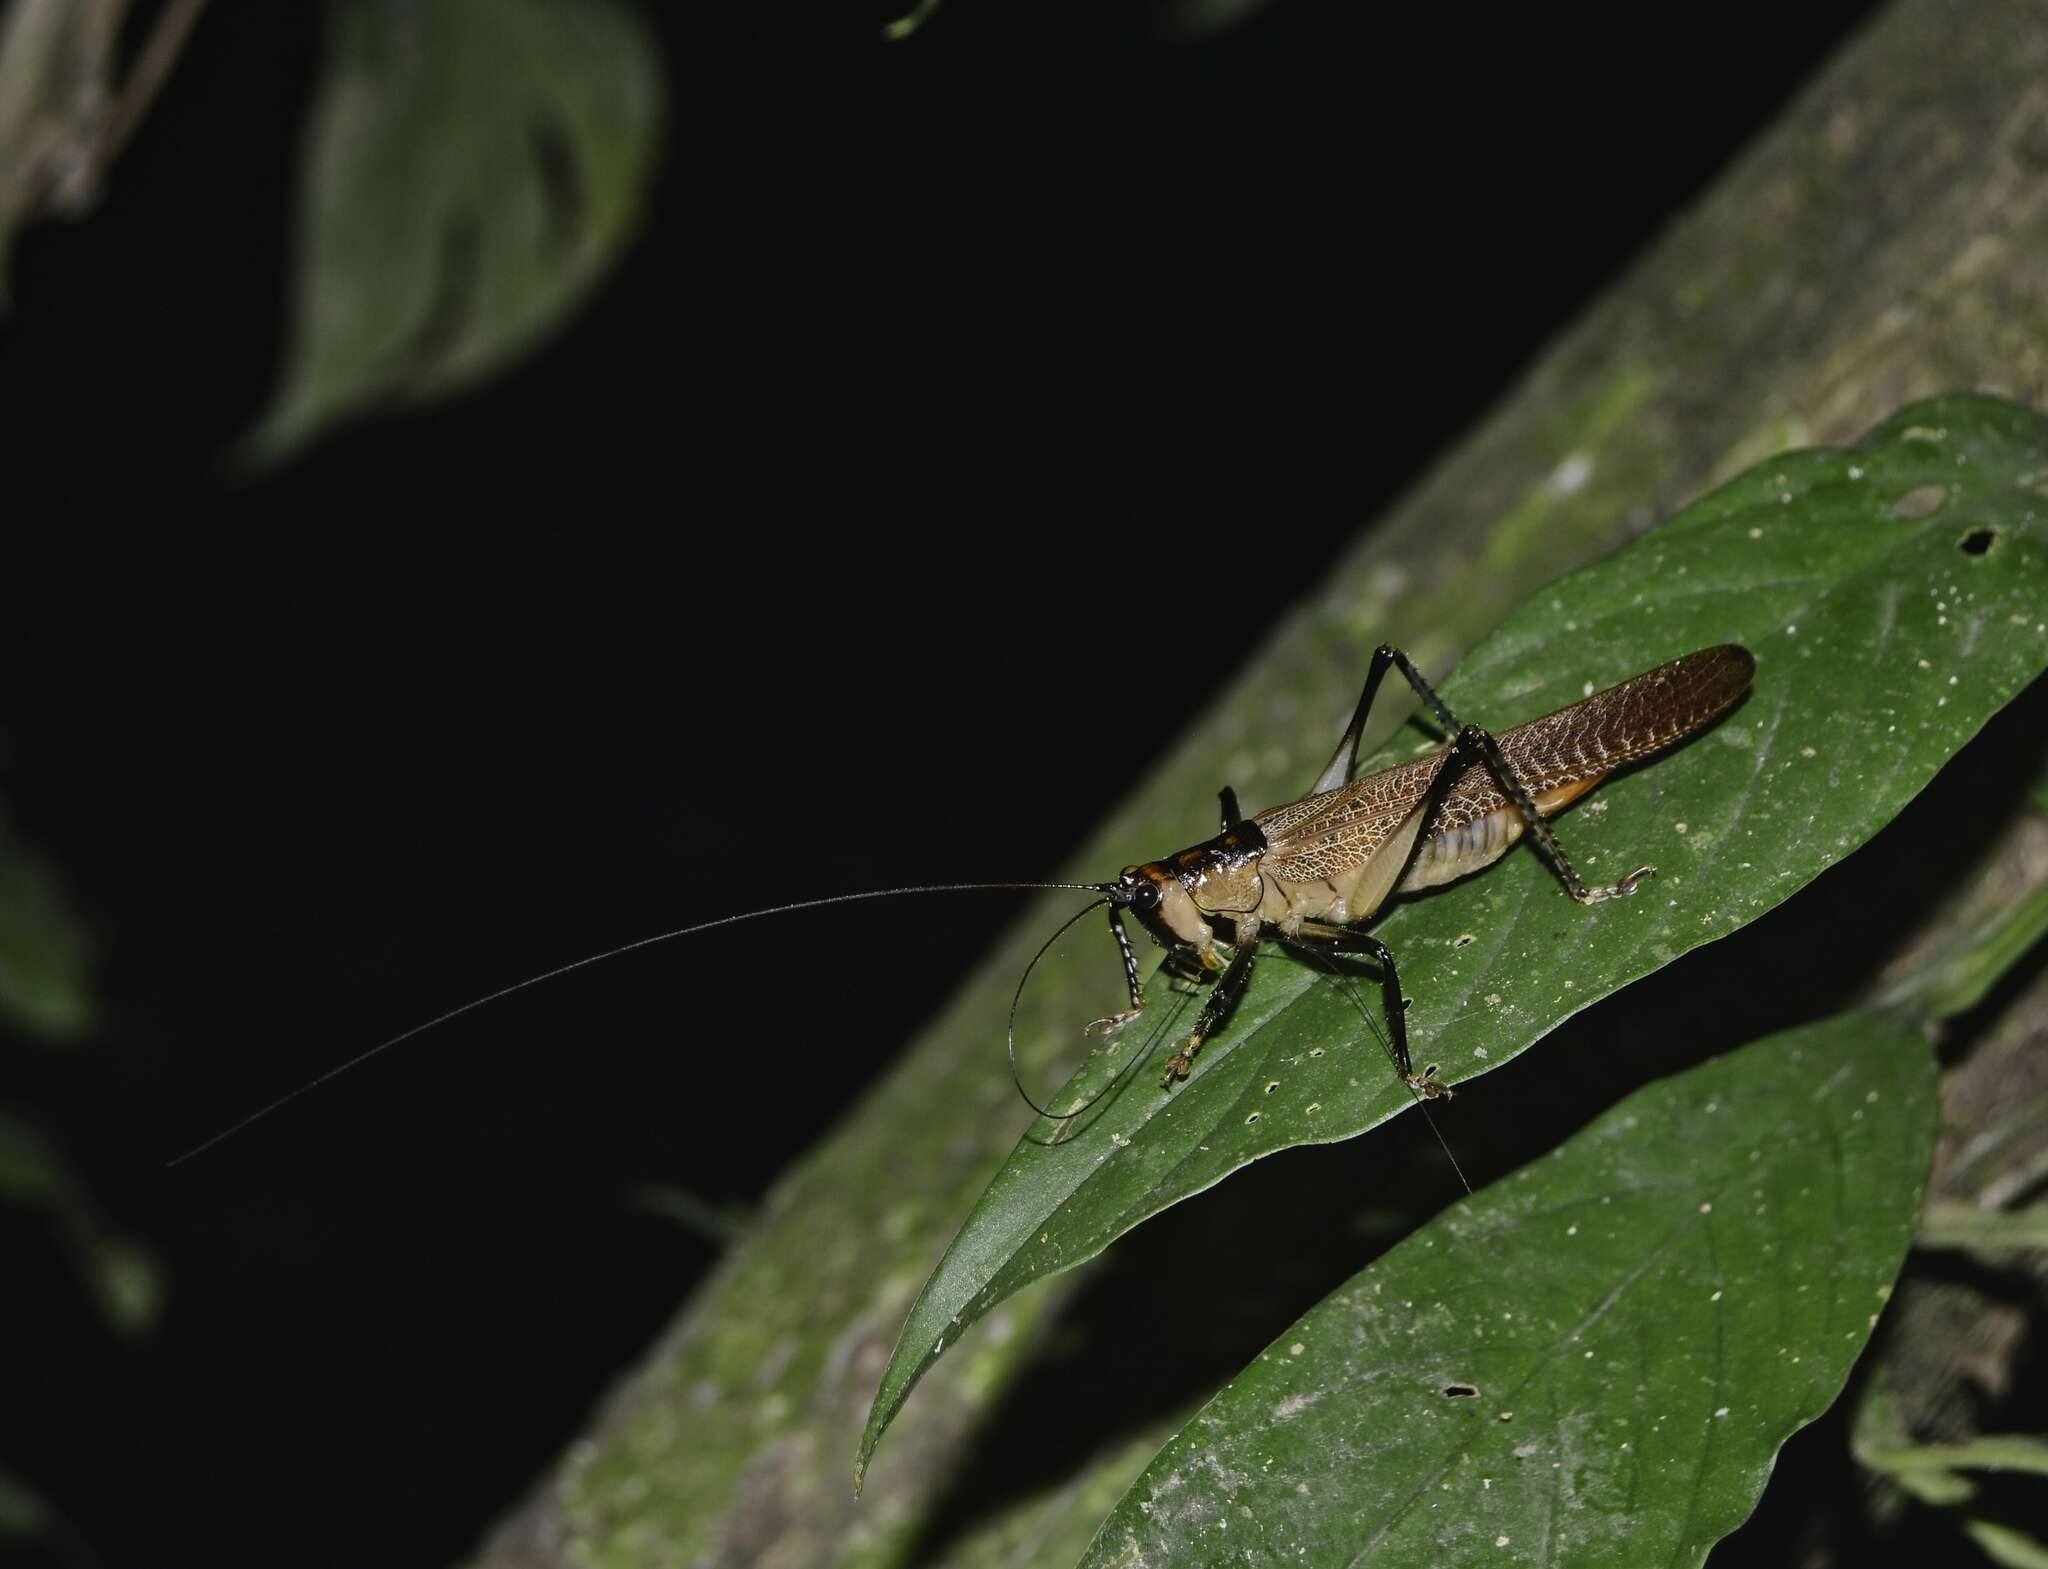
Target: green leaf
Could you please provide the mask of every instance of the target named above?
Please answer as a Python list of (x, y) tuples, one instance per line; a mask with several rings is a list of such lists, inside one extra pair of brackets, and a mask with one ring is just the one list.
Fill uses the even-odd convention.
[(58, 1041), (76, 1038), (90, 1026), (93, 1011), (88, 982), (92, 956), (90, 944), (53, 869), (15, 837), (4, 818), (0, 818), (0, 1012), (37, 1035)]
[(2007, 1569), (2048, 1569), (2048, 1547), (2024, 1532), (1990, 1520), (1976, 1519), (1965, 1523), (1965, 1532), (1971, 1541), (1990, 1561)]
[(1973, 930), (1965, 931), (1951, 941), (1940, 962), (1921, 967), (1894, 992), (1890, 1000), (1911, 1003), (1937, 1018), (1951, 1018), (1977, 1007), (2015, 963), (2048, 933), (2048, 884), (2042, 884), (2016, 905), (1996, 910)]
[(603, 0), (357, 0), (336, 7), (328, 70), (310, 135), (293, 359), (284, 387), (247, 447), (255, 461), (275, 461), (340, 417), (375, 407), (414, 404), (476, 381), (533, 347), (583, 298), (620, 250), (636, 223), (656, 144), (661, 97), (653, 45), (633, 13)]
[(0, 11), (0, 315), (11, 309), (6, 269), (17, 229), (59, 205), (65, 179), (93, 146), (96, 113), (103, 116), (110, 85), (107, 71), (120, 18), (116, 9), (61, 0), (16, 0)]
[(162, 1307), (163, 1281), (150, 1254), (139, 1243), (108, 1230), (86, 1188), (52, 1141), (28, 1120), (0, 1106), (0, 1202), (40, 1211), (50, 1216), (69, 1241), (70, 1250), (108, 1325), (118, 1333), (138, 1334), (152, 1327)]
[(49, 1139), (25, 1118), (0, 1107), (0, 1202), (60, 1210), (78, 1202), (78, 1183)]
[[(1559, 822), (1565, 849), (1595, 881), (1652, 861), (1660, 871), (1636, 898), (1578, 909), (1535, 854), (1515, 853), (1478, 878), (1397, 905), (1374, 925), (1400, 961), (1415, 1059), (1455, 1084), (1504, 1063), (1599, 998), (1765, 913), (1880, 830), (2005, 702), (2048, 666), (2048, 420), (1999, 400), (1958, 395), (1904, 409), (1849, 449), (1787, 453), (1698, 501), (1639, 543), (1538, 593), (1466, 659), (1440, 689), (1460, 719), (1500, 727), (1535, 717), (1695, 648), (1738, 641), (1756, 653), (1759, 671), (1748, 702), (1695, 742), (1607, 784)], [(1037, 1278), (1082, 1263), (1142, 1220), (1282, 1148), (1355, 1137), (1412, 1102), (1363, 1026), (1356, 991), (1269, 951), (1227, 1028), (1204, 1046), (1191, 1080), (1169, 1093), (1159, 1087), (1160, 1033), (1113, 1043), (1053, 1103), (1071, 1106), (1144, 1054), (1118, 1090), (1064, 1129), (1035, 1126), (997, 1174), (914, 1304), (870, 1411), (860, 1468), (922, 1372), (983, 1314)], [(1363, 767), (1385, 767), (1426, 746), (1410, 732)], [(1157, 1019), (1173, 1011), (1161, 976), (1147, 990)], [(1019, 1038), (1026, 1061), (1043, 1056), (1044, 1041)]]
[(104, 1321), (117, 1333), (138, 1336), (155, 1326), (163, 1309), (164, 1281), (151, 1255), (140, 1243), (125, 1237), (93, 1231), (78, 1236), (84, 1268)]
[(2016, 1253), (2048, 1249), (2048, 1204), (2038, 1204), (2014, 1211), (1987, 1209), (1957, 1201), (1947, 1201), (1930, 1205), (1921, 1225), (1920, 1244), (1929, 1248), (1967, 1252), (1993, 1262), (2003, 1262)]
[(1269, 0), (1167, 0), (1154, 8), (1155, 25), (1169, 36), (1182, 41), (1201, 40), (1249, 22), (1267, 7)]
[(0, 1468), (0, 1540), (21, 1540), (42, 1537), (50, 1528), (55, 1519), (41, 1496), (13, 1473)]
[(908, 38), (918, 31), (938, 8), (941, 0), (915, 0), (904, 15), (886, 24), (883, 29), (884, 42), (899, 42)]
[(1069, 1475), (1052, 1484), (1009, 1501), (979, 1517), (957, 1537), (935, 1551), (923, 1552), (911, 1561), (919, 1569), (1070, 1569), (1086, 1550), (1099, 1523), (1135, 1481), (1175, 1428), (1173, 1423), (1149, 1423), (1132, 1437), (1120, 1438), (1112, 1448), (1089, 1456)]
[(678, 1186), (662, 1184), (643, 1184), (633, 1188), (627, 1197), (632, 1207), (673, 1221), (705, 1241), (723, 1247), (743, 1237), (755, 1218), (745, 1206), (716, 1203)]
[(1440, 1216), (1309, 1311), (1181, 1430), (1102, 1526), (1085, 1566), (1247, 1561), (1311, 1565), (1584, 1563), (1693, 1564), (1749, 1515), (1785, 1439), (1831, 1405), (1870, 1334), (1909, 1244), (1938, 1129), (1935, 1062), (1915, 1019), (1870, 1011), (1771, 1037), (1635, 1093), (1552, 1154)]
[(1991, 1435), (1949, 1444), (1909, 1445), (1891, 1449), (1858, 1450), (1858, 1459), (1872, 1468), (1889, 1473), (1926, 1470), (1983, 1470), (1997, 1472), (2009, 1471), (2048, 1476), (2048, 1438), (2021, 1434)]

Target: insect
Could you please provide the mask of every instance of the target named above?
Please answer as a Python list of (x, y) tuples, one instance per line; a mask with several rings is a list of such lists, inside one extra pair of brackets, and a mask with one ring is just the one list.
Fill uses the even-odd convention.
[[(1697, 732), (1741, 698), (1752, 680), (1755, 660), (1735, 644), (1700, 650), (1498, 735), (1458, 721), (1402, 650), (1386, 644), (1376, 650), (1352, 718), (1308, 796), (1245, 818), (1231, 787), (1221, 789), (1222, 833), (1164, 859), (1127, 867), (1113, 883), (988, 882), (915, 886), (845, 894), (743, 912), (664, 932), (562, 965), (461, 1005), (362, 1052), (253, 1112), (170, 1162), (180, 1164), (365, 1061), (468, 1012), (588, 965), (646, 947), (763, 917), (853, 902), (933, 893), (999, 890), (1065, 890), (1098, 894), (1122, 960), (1130, 1006), (1087, 1027), (1094, 1033), (1113, 1034), (1141, 1015), (1144, 1006), (1137, 961), (1122, 917), (1128, 911), (1167, 952), (1167, 963), (1184, 975), (1217, 977), (1192, 1031), (1166, 1063), (1164, 1089), (1189, 1076), (1198, 1053), (1242, 997), (1262, 938), (1313, 950), (1360, 953), (1378, 964), (1395, 1065), (1404, 1081), (1424, 1099), (1449, 1095), (1430, 1067), (1416, 1073), (1410, 1055), (1397, 967), (1390, 949), (1363, 930), (1391, 894), (1443, 884), (1490, 865), (1529, 830), (1573, 899), (1588, 905), (1635, 892), (1649, 865), (1606, 887), (1586, 886), (1544, 822), (1618, 769)], [(1354, 780), (1362, 731), (1389, 668), (1399, 672), (1453, 739), (1436, 752)]]
[[(1362, 930), (1391, 894), (1444, 884), (1493, 863), (1529, 830), (1573, 899), (1584, 905), (1633, 894), (1654, 868), (1642, 866), (1614, 884), (1590, 888), (1583, 882), (1545, 822), (1612, 772), (1697, 732), (1738, 700), (1754, 678), (1754, 656), (1736, 644), (1702, 649), (1498, 735), (1458, 721), (1401, 649), (1385, 644), (1375, 651), (1353, 718), (1307, 797), (1244, 818), (1232, 788), (1221, 790), (1222, 833), (1162, 860), (1128, 867), (1107, 891), (1109, 924), (1124, 963), (1131, 1006), (1089, 1026), (1104, 1035), (1123, 1028), (1144, 1009), (1136, 964), (1121, 916), (1128, 909), (1184, 970), (1220, 973), (1190, 1035), (1167, 1062), (1163, 1088), (1187, 1077), (1202, 1045), (1226, 1019), (1248, 983), (1259, 939), (1269, 931), (1284, 943), (1363, 953), (1378, 964), (1393, 1053), (1402, 1079), (1427, 1099), (1450, 1093), (1428, 1069), (1418, 1075), (1411, 1061), (1396, 962), (1386, 945)], [(1362, 729), (1388, 669), (1397, 669), (1453, 739), (1443, 750), (1354, 780)], [(1227, 962), (1216, 951), (1219, 940), (1232, 950)]]

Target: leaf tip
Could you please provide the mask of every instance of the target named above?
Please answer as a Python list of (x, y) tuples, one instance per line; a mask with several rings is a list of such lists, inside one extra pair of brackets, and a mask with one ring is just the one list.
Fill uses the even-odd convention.
[(864, 1488), (866, 1473), (880, 1439), (893, 1413), (885, 1410), (879, 1395), (871, 1411), (857, 1451), (853, 1473), (853, 1492), (856, 1499), (860, 1497)]
[(299, 454), (327, 422), (327, 417), (302, 398), (281, 394), (253, 428), (241, 435), (218, 461), (221, 477), (228, 483), (249, 483), (274, 471)]

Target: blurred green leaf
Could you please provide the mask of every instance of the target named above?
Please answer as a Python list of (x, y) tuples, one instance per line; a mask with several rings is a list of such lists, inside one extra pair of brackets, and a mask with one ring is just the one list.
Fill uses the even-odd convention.
[(8, 308), (7, 267), (15, 231), (45, 210), (90, 153), (112, 87), (107, 74), (125, 6), (101, 0), (10, 0), (0, 6), (0, 313)]
[(884, 42), (899, 42), (915, 34), (938, 9), (941, 0), (915, 0), (902, 16), (886, 24), (883, 30)]
[(1951, 1444), (1916, 1445), (1860, 1452), (1858, 1457), (1873, 1468), (1892, 1473), (1933, 1470), (1960, 1470), (2013, 1471), (2048, 1476), (2048, 1440), (2033, 1435), (1990, 1435)]
[(1967, 1252), (1994, 1262), (2006, 1261), (2013, 1253), (2048, 1249), (2048, 1203), (2012, 1211), (1980, 1208), (1973, 1204), (1951, 1201), (1930, 1205), (1921, 1225), (1920, 1245), (1931, 1248)]
[(1271, 0), (1166, 0), (1154, 7), (1154, 22), (1168, 35), (1190, 42), (1203, 39), (1249, 21), (1269, 5)]
[(153, 1327), (162, 1309), (163, 1280), (150, 1254), (130, 1238), (99, 1233), (83, 1240), (88, 1247), (91, 1278), (103, 1319), (118, 1333), (134, 1336)]
[(1937, 1134), (1936, 1065), (1916, 1020), (1892, 1011), (1853, 1014), (1768, 1038), (1634, 1094), (1549, 1156), (1438, 1217), (1301, 1318), (1180, 1431), (1105, 1522), (1084, 1564), (1131, 1566), (1249, 1561), (1308, 1565), (1586, 1563), (1694, 1564), (1749, 1515), (1785, 1439), (1832, 1404), (1877, 1320), (1910, 1241)]
[(746, 1205), (716, 1203), (679, 1186), (649, 1183), (636, 1186), (627, 1194), (627, 1202), (637, 1209), (675, 1222), (704, 1240), (723, 1247), (743, 1236), (755, 1218)]
[(2015, 904), (2001, 908), (1951, 942), (1939, 961), (1925, 966), (1901, 983), (1890, 1000), (1911, 1003), (1937, 1018), (1951, 1018), (1978, 1006), (2007, 971), (2048, 932), (2048, 883)]
[(2048, 1546), (2021, 1531), (1994, 1521), (1975, 1519), (1965, 1523), (1964, 1529), (1971, 1542), (1993, 1563), (2008, 1569), (2048, 1569)]
[(52, 1141), (26, 1120), (0, 1107), (0, 1201), (46, 1214), (64, 1237), (104, 1319), (117, 1333), (136, 1334), (153, 1326), (162, 1301), (162, 1279), (149, 1253), (131, 1239), (110, 1232), (86, 1189)]
[(47, 1137), (23, 1118), (0, 1107), (0, 1200), (26, 1207), (57, 1208), (72, 1200), (76, 1192), (75, 1180)]
[(1946, 1470), (1904, 1470), (1892, 1476), (1891, 1480), (1907, 1493), (1921, 1502), (1937, 1508), (1955, 1507), (1973, 1499), (1978, 1491), (1976, 1485), (1965, 1476)]
[(51, 1512), (41, 1497), (18, 1477), (0, 1467), (0, 1539), (32, 1539), (46, 1534), (53, 1522)]
[(1147, 1423), (1138, 1433), (1086, 1458), (1069, 1477), (1008, 1502), (980, 1518), (941, 1549), (914, 1558), (915, 1569), (1071, 1569), (1087, 1548), (1098, 1525), (1172, 1433), (1174, 1423)]
[(85, 1032), (93, 1019), (88, 983), (91, 948), (53, 870), (15, 837), (4, 818), (0, 818), (0, 1009), (26, 1030), (51, 1040), (66, 1040)]
[[(1507, 1062), (1588, 1004), (1768, 911), (1881, 829), (2003, 704), (2048, 666), (2048, 419), (2000, 400), (1958, 395), (1906, 408), (1849, 449), (1786, 453), (1699, 500), (1637, 544), (1538, 593), (1461, 664), (1440, 690), (1459, 717), (1498, 728), (1537, 716), (1696, 648), (1739, 641), (1758, 656), (1757, 682), (1747, 703), (1694, 743), (1608, 783), (1561, 822), (1560, 839), (1592, 881), (1653, 861), (1660, 871), (1638, 897), (1579, 910), (1535, 854), (1513, 854), (1478, 878), (1392, 908), (1373, 927), (1399, 957), (1415, 1059), (1454, 1084)], [(1412, 1099), (1365, 1030), (1374, 1020), (1354, 990), (1269, 950), (1228, 1026), (1204, 1046), (1190, 1081), (1168, 1093), (1144, 1058), (1185, 1024), (1161, 975), (1148, 987), (1155, 1032), (1110, 1043), (1052, 1102), (1075, 1106), (1120, 1071), (1128, 1081), (1068, 1128), (1037, 1124), (992, 1181), (913, 1307), (871, 1409), (860, 1466), (924, 1370), (978, 1318), (1036, 1278), (1080, 1264), (1146, 1218), (1284, 1147), (1352, 1138), (1408, 1107)], [(1411, 731), (1362, 767), (1384, 768), (1420, 750)]]
[(609, 0), (350, 0), (337, 6), (327, 71), (310, 134), (292, 362), (283, 389), (248, 445), (256, 461), (276, 461), (342, 415), (421, 402), (474, 382), (531, 348), (566, 317), (619, 253), (637, 221), (657, 143), (661, 97), (656, 50), (634, 14)]

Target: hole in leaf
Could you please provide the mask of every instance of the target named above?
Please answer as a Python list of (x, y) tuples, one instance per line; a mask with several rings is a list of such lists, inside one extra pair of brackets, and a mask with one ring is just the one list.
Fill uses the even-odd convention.
[(1445, 1398), (1467, 1398), (1476, 1397), (1480, 1392), (1477, 1386), (1468, 1383), (1456, 1382), (1445, 1385), (1440, 1392)]
[(1983, 556), (1989, 552), (1996, 540), (1997, 534), (1995, 529), (1986, 527), (1971, 530), (1958, 543), (1958, 547), (1963, 553), (1973, 556)]
[(1925, 484), (1907, 491), (1893, 502), (1889, 512), (1894, 518), (1910, 521), (1922, 519), (1932, 515), (1946, 506), (1950, 497), (1949, 487), (1936, 484)]

